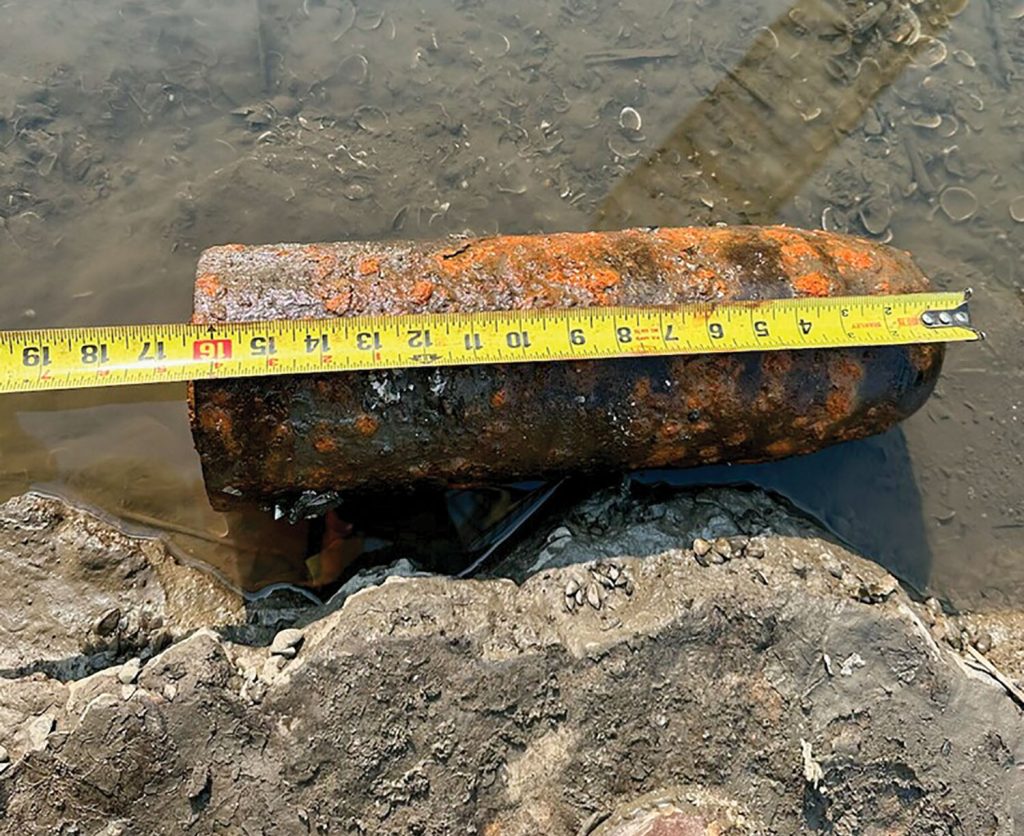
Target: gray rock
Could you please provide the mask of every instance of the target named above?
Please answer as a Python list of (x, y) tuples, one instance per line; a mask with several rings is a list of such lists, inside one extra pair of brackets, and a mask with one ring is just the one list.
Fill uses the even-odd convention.
[(220, 585), (212, 576), (177, 562), (158, 541), (130, 538), (108, 522), (56, 499), (28, 494), (0, 504), (0, 590), (7, 617), (0, 620), (0, 670), (37, 669), (62, 680), (85, 676), (124, 658), (160, 649), (157, 640), (162, 624), (174, 640), (201, 626), (243, 624), (246, 618), (243, 598)]
[(30, 748), (37, 751), (41, 750), (45, 748), (50, 734), (54, 728), (55, 724), (55, 719), (53, 715), (47, 714), (30, 719), (25, 726), (25, 732)]
[[(744, 833), (953, 831), (1011, 836), (1024, 822), (1024, 774), (1011, 765), (1024, 760), (1024, 722), (1004, 691), (932, 641), (906, 596), (880, 568), (851, 554), (764, 497), (721, 491), (714, 501), (737, 519), (743, 502), (792, 534), (762, 537), (764, 556), (712, 572), (683, 557), (693, 538), (681, 520), (706, 513), (686, 500), (664, 503), (657, 526), (646, 529), (647, 549), (623, 549), (592, 564), (546, 570), (518, 585), (505, 580), (463, 582), (437, 577), (389, 580), (308, 624), (301, 656), (264, 682), (257, 672), (262, 665), (287, 663), (264, 648), (232, 643), (215, 631), (201, 630), (148, 660), (129, 701), (109, 697), (105, 683), (119, 684), (113, 672), (69, 696), (41, 678), (17, 686), (44, 689), (61, 732), (43, 751), (27, 750), (4, 778), (5, 828), (30, 835), (56, 832), (72, 816), (82, 833), (96, 833), (131, 810), (129, 832), (166, 833), (169, 822), (195, 821), (194, 832), (224, 832), (527, 833), (631, 835), (663, 813), (677, 826)], [(563, 606), (570, 578), (587, 577), (571, 596), (598, 588), (611, 560), (630, 581), (632, 596), (613, 586), (599, 608)], [(639, 542), (630, 515), (621, 509), (602, 535), (611, 546)], [(828, 571), (829, 557), (846, 565), (841, 579)], [(823, 654), (836, 661), (833, 677), (822, 668)], [(511, 562), (536, 556), (527, 543)]]
[(211, 778), (210, 768), (203, 763), (194, 767), (185, 783), (184, 790), (186, 797), (191, 800), (195, 800), (209, 789)]
[(6, 763), (10, 761), (10, 756), (8, 750), (2, 745), (0, 745), (0, 763)]
[(271, 654), (288, 658), (296, 656), (304, 640), (304, 634), (301, 630), (294, 628), (289, 628), (280, 631), (275, 636), (271, 645), (270, 650)]
[(141, 663), (138, 658), (134, 658), (127, 661), (119, 670), (117, 676), (119, 681), (125, 685), (129, 685), (135, 682), (141, 670)]
[(115, 607), (107, 611), (97, 619), (93, 626), (93, 630), (97, 635), (105, 637), (111, 635), (116, 629), (121, 618), (121, 612), (119, 608)]

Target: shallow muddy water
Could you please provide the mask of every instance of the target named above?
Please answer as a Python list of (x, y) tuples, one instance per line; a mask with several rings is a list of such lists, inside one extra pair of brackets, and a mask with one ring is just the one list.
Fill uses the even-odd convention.
[[(1024, 397), (1024, 8), (1018, 0), (728, 2), (676, 0), (455, 0), (149, 1), (0, 0), (0, 278), (5, 295), (0, 328), (176, 321), (189, 317), (194, 263), (202, 247), (228, 242), (304, 241), (568, 230), (629, 225), (775, 221), (856, 232), (910, 250), (941, 289), (975, 288), (975, 316), (990, 340), (951, 348), (937, 393), (922, 411), (888, 436), (773, 465), (645, 475), (673, 482), (753, 481), (778, 491), (912, 583), (975, 609), (1018, 605), (1024, 596), (1024, 464), (1020, 439)], [(188, 429), (183, 387), (9, 396), (0, 400), (0, 498), (40, 486), (104, 510), (141, 530), (161, 531), (179, 548), (249, 588), (277, 580), (306, 581), (305, 531), (256, 513), (226, 517), (208, 507)]]

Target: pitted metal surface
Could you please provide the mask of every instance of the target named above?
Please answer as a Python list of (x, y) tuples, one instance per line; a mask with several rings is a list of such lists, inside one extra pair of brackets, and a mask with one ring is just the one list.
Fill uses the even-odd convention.
[[(192, 392), (193, 430), (212, 501), (223, 507), (238, 498), (272, 501), (311, 491), (397, 488), (423, 483), (464, 486), (576, 471), (602, 471), (661, 466), (760, 461), (797, 454), (883, 431), (916, 410), (932, 391), (944, 354), (940, 346), (908, 346), (385, 371), (195, 383)], [(202, 255), (197, 272), (194, 321), (201, 322), (552, 307), (671, 304), (684, 302), (923, 292), (930, 284), (905, 253), (847, 236), (779, 227), (729, 227), (702, 229), (650, 229), (427, 242), (237, 245), (212, 248)]]

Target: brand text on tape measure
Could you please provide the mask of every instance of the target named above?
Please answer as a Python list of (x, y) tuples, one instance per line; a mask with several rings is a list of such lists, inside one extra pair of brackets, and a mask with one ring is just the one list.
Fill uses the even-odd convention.
[(137, 384), (202, 379), (455, 365), (608, 359), (635, 356), (849, 347), (977, 340), (984, 335), (971, 326), (967, 293), (915, 293), (897, 296), (808, 298), (751, 302), (697, 303), (666, 307), (619, 307), (369, 316), (323, 320), (295, 320), (209, 325), (153, 325), (0, 332), (0, 393)]

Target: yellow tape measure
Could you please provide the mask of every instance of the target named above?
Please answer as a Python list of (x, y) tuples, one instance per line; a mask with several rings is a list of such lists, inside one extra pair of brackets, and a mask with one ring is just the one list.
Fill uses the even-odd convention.
[(984, 336), (971, 326), (966, 292), (872, 297), (801, 298), (755, 302), (697, 303), (666, 307), (621, 307), (529, 310), (455, 314), (426, 314), (201, 325), (176, 324), (33, 330), (0, 333), (0, 393), (140, 384), (188, 380), (396, 368), (617, 358), (644, 355), (671, 355), (905, 344), (977, 340)]

